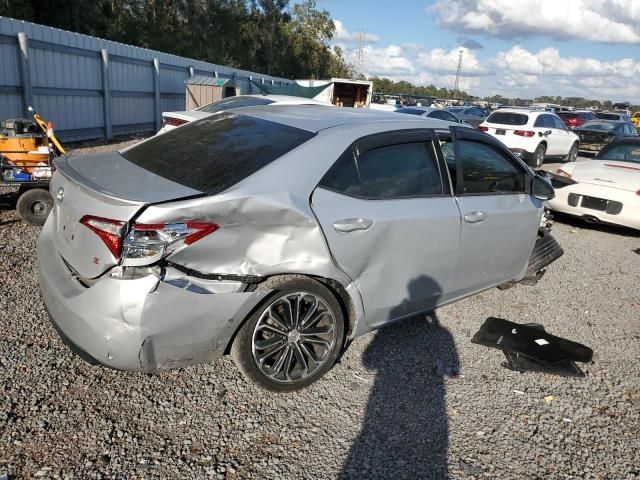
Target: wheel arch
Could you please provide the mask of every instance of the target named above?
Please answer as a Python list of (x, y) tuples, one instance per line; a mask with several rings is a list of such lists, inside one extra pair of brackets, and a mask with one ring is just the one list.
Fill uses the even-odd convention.
[[(296, 278), (303, 277), (317, 281), (327, 287), (334, 296), (341, 308), (345, 324), (345, 336), (343, 350), (354, 339), (359, 330), (360, 322), (364, 322), (363, 309), (359, 298), (354, 299), (345, 286), (338, 280), (311, 274), (302, 274), (284, 273), (267, 276), (261, 283), (249, 285), (246, 291), (254, 291), (267, 284), (285, 282)], [(259, 301), (245, 316), (238, 324), (228, 341), (224, 351), (225, 355), (229, 354), (232, 346), (238, 334), (242, 327), (255, 312), (270, 298), (274, 295), (277, 290), (274, 290)]]

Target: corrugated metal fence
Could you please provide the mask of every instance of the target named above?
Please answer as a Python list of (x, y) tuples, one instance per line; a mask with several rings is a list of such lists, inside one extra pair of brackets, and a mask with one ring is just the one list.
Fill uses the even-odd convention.
[(185, 79), (194, 74), (223, 78), (232, 78), (243, 94), (259, 92), (250, 80), (275, 85), (285, 85), (292, 81), (199, 61), (31, 23), (0, 17), (0, 121), (12, 117), (29, 116), (26, 107), (31, 104), (47, 120), (54, 122), (56, 133), (64, 142), (100, 138), (110, 139), (112, 136), (157, 131), (160, 127), (162, 111), (181, 110), (185, 109)]

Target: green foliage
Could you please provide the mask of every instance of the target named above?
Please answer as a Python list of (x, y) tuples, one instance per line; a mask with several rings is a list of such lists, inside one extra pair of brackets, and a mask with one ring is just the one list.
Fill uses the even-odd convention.
[(374, 85), (373, 89), (375, 93), (386, 94), (406, 94), (418, 96), (442, 98), (443, 99), (460, 99), (464, 100), (469, 98), (469, 95), (463, 91), (456, 93), (455, 91), (444, 88), (439, 88), (433, 85), (423, 86), (416, 86), (406, 81), (400, 81), (396, 82), (386, 78), (373, 77), (368, 80), (372, 80)]
[(335, 27), (328, 11), (317, 8), (315, 0), (304, 0), (291, 6), (289, 0), (9, 0), (0, 2), (0, 15), (37, 23), (205, 61), (288, 78), (322, 78), (352, 76), (353, 68), (345, 61), (340, 49), (330, 47), (329, 43), (335, 32)]

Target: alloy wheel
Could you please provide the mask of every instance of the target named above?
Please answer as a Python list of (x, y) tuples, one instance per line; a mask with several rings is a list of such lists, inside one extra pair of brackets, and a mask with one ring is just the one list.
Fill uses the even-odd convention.
[(312, 374), (326, 363), (335, 345), (337, 332), (335, 314), (321, 297), (307, 292), (295, 292), (280, 297), (267, 306), (256, 323), (252, 337), (252, 352), (255, 363), (259, 370), (273, 381), (286, 384), (298, 382)]

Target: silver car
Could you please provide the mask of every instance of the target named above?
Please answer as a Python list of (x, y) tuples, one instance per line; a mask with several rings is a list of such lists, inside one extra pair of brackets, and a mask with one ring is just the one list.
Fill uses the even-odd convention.
[(531, 278), (529, 260), (537, 240), (543, 202), (554, 194), (549, 182), (535, 174), (499, 142), (479, 132), (445, 121), (358, 110), (283, 106), (243, 108), (192, 123), (119, 152), (60, 158), (50, 186), (55, 204), (38, 241), (40, 286), (52, 323), (69, 346), (86, 361), (118, 369), (152, 371), (210, 361), (230, 352), (245, 376), (267, 388), (279, 391), (302, 388), (326, 373), (351, 340), (374, 329), (494, 287)]

